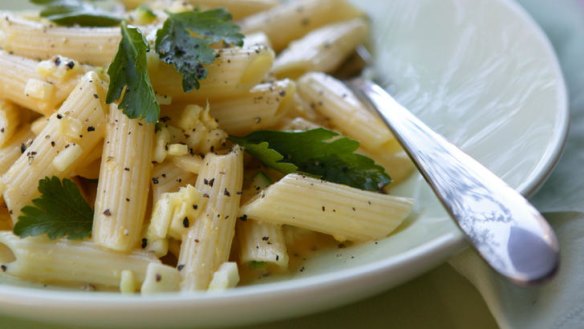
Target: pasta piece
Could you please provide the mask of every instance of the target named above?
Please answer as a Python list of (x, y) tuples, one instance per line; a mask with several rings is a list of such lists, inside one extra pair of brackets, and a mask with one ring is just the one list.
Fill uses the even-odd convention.
[(227, 48), (218, 50), (217, 57), (213, 63), (206, 66), (209, 75), (201, 83), (200, 89), (185, 94), (182, 89), (182, 76), (171, 66), (162, 62), (155, 54), (148, 56), (149, 72), (154, 89), (159, 95), (172, 97), (173, 101), (202, 101), (209, 99), (225, 98), (231, 95), (240, 95), (250, 90), (264, 78), (273, 64), (274, 54), (272, 50), (263, 46), (257, 46), (248, 48)]
[(368, 33), (368, 26), (364, 19), (358, 18), (349, 21), (338, 23), (333, 25), (329, 25), (313, 31), (300, 40), (294, 41), (276, 58), (273, 68), (273, 73), (278, 77), (298, 78), (303, 74), (310, 71), (332, 72), (349, 57), (358, 45), (364, 42)]
[(36, 137), (37, 136), (38, 136), (46, 126), (47, 125), (49, 121), (49, 117), (48, 117), (42, 116), (44, 117), (40, 117), (32, 122), (30, 129)]
[(209, 285), (209, 291), (221, 291), (232, 288), (236, 287), (239, 281), (239, 274), (237, 264), (233, 262), (227, 262), (222, 264), (219, 268), (213, 275), (213, 277)]
[(248, 133), (252, 131), (263, 129), (276, 125), (279, 121), (287, 112), (293, 104), (293, 98), (296, 91), (294, 82), (287, 80), (283, 80), (272, 83), (267, 83), (258, 85), (245, 95), (236, 98), (214, 101), (211, 104), (211, 113), (217, 120), (221, 128), (230, 134), (240, 135)]
[(0, 45), (4, 50), (20, 56), (39, 59), (48, 59), (57, 55), (65, 56), (87, 64), (102, 66), (109, 64), (114, 57), (121, 38), (119, 27), (106, 28), (62, 27), (28, 19), (7, 13), (0, 13)]
[(19, 108), (11, 102), (5, 101), (0, 100), (0, 147), (6, 144), (6, 143), (16, 132), (19, 125), (21, 121), (21, 117), (20, 113), (26, 113), (25, 110)]
[(93, 241), (100, 246), (120, 251), (128, 251), (136, 247), (141, 237), (149, 193), (149, 186), (152, 168), (152, 153), (154, 141), (154, 124), (147, 123), (142, 120), (128, 118), (123, 112), (112, 105), (109, 113), (107, 129), (101, 163), (100, 174), (94, 212), (93, 231)]
[[(2, 67), (2, 71), (0, 71), (0, 94), (2, 98), (13, 102), (19, 105), (45, 115), (51, 114), (63, 101), (75, 87), (86, 68), (80, 67), (77, 62), (63, 59), (56, 57), (51, 61), (53, 68), (53, 72), (57, 72), (71, 70), (70, 74), (48, 74), (44, 62), (39, 62), (10, 54), (4, 51), (0, 50), (0, 67)], [(43, 70), (38, 70), (40, 66)]]
[(139, 285), (136, 279), (134, 272), (128, 270), (124, 270), (121, 274), (120, 285), (120, 292), (124, 294), (130, 294), (134, 293), (139, 290)]
[(0, 263), (6, 275), (14, 276), (26, 280), (48, 284), (82, 285), (86, 284), (109, 289), (119, 287), (122, 272), (126, 270), (133, 272), (138, 282), (144, 281), (149, 264), (161, 262), (148, 252), (136, 251), (126, 254), (106, 250), (89, 241), (78, 242), (62, 239), (54, 241), (45, 237), (21, 238), (10, 232), (0, 232)]
[[(81, 159), (87, 156), (102, 139), (105, 131), (105, 113), (107, 107), (104, 102), (107, 85), (95, 72), (89, 72), (81, 80), (57, 112), (51, 116), (47, 125), (29, 147), (25, 149), (18, 159), (1, 178), (6, 188), (4, 192), (4, 198), (9, 208), (12, 212), (13, 222), (17, 219), (22, 207), (27, 204), (39, 194), (37, 188), (39, 180), (45, 177), (56, 176), (60, 178), (67, 177), (76, 169)], [(53, 161), (62, 151), (74, 144), (81, 148), (82, 152), (65, 170), (59, 170), (52, 165)], [(79, 122), (79, 134), (73, 135), (67, 128), (71, 126), (65, 122)]]
[(180, 274), (177, 269), (163, 264), (152, 263), (148, 265), (145, 279), (140, 289), (142, 294), (147, 295), (166, 292), (174, 292), (179, 291), (180, 285)]
[(28, 126), (24, 126), (10, 139), (0, 149), (0, 173), (5, 173), (16, 160), (20, 157), (23, 152), (27, 148), (31, 145), (34, 138), (34, 134), (30, 130)]
[(389, 152), (380, 152), (372, 154), (363, 149), (359, 149), (359, 153), (367, 156), (373, 159), (377, 164), (381, 165), (390, 176), (392, 184), (388, 185), (388, 187), (401, 182), (411, 175), (415, 168), (413, 163), (405, 151)]
[(259, 221), (282, 225), (291, 225), (331, 235), (340, 241), (364, 241), (377, 239), (385, 237), (402, 223), (412, 210), (412, 200), (363, 190), (295, 174), (290, 174), (268, 188), (255, 198), (243, 205), (240, 212), (241, 216), (255, 219)]
[(258, 46), (263, 46), (268, 48), (272, 48), (271, 43), (269, 40), (268, 36), (263, 32), (255, 32), (249, 34), (245, 36), (244, 41), (243, 48), (250, 48)]
[(399, 143), (381, 120), (367, 109), (343, 83), (323, 73), (315, 72), (311, 72), (306, 74), (299, 79), (297, 84), (299, 93), (304, 100), (310, 103), (312, 108), (326, 117), (334, 127), (339, 130), (345, 135), (353, 138), (360, 142), (361, 146), (373, 155), (384, 152), (394, 152), (402, 150)]
[(331, 23), (352, 19), (364, 15), (359, 10), (354, 7), (345, 0), (299, 0), (295, 1), (291, 1), (263, 12), (247, 17), (240, 22), (241, 29), (243, 33), (248, 33), (261, 31), (267, 34), (275, 50), (279, 51), (286, 47), (290, 41), (300, 38), (312, 30)]
[(267, 10), (274, 7), (280, 3), (276, 0), (188, 0), (191, 4), (204, 9), (208, 9), (221, 7), (227, 9), (232, 15), (234, 20), (238, 20), (256, 13)]
[(232, 152), (226, 155), (206, 154), (205, 162), (197, 179), (196, 188), (208, 197), (208, 201), (202, 215), (198, 217), (183, 238), (178, 262), (183, 278), (181, 290), (190, 291), (208, 289), (213, 274), (222, 264), (228, 260), (235, 231), (235, 223), (238, 212), (243, 178), (243, 152), (239, 147), (235, 147)]
[[(239, 259), (242, 264), (272, 264), (281, 269), (286, 269), (288, 265), (288, 255), (284, 236), (281, 225), (258, 222), (250, 218), (245, 218), (245, 220), (238, 221), (236, 227), (239, 246)], [(271, 184), (272, 180), (262, 172), (256, 174), (251, 183), (242, 194), (242, 201), (246, 201), (260, 193)]]
[(245, 221), (239, 221), (237, 225), (237, 234), (239, 242), (240, 252), (240, 261), (243, 263), (249, 263), (256, 262), (273, 264), (282, 269), (287, 268), (289, 259), (285, 241), (281, 225), (263, 222), (258, 222), (249, 218)]

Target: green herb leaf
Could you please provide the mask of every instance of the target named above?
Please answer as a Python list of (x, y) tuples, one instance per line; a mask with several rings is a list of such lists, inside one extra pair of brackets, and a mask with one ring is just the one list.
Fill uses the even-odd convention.
[(225, 9), (216, 9), (207, 11), (191, 11), (174, 14), (170, 13), (162, 28), (157, 33), (155, 49), (165, 63), (173, 65), (183, 76), (182, 86), (185, 92), (200, 88), (200, 80), (207, 77), (207, 70), (203, 65), (212, 63), (215, 59), (215, 52), (211, 45), (221, 42), (225, 44), (241, 46), (243, 42), (243, 35), (239, 33), (239, 27), (231, 21), (231, 16)]
[(377, 191), (392, 181), (383, 168), (375, 164), (373, 160), (365, 156), (354, 153), (360, 147), (358, 142), (345, 137), (341, 137), (335, 132), (321, 128), (301, 132), (263, 131), (258, 131), (243, 137), (229, 137), (232, 141), (244, 147), (247, 152), (262, 161), (265, 165), (285, 173), (299, 171), (318, 176), (327, 181), (343, 184), (365, 190)]
[(83, 239), (89, 237), (92, 229), (93, 215), (93, 210), (87, 203), (81, 194), (77, 186), (71, 180), (65, 179), (61, 182), (58, 177), (53, 176), (52, 178), (47, 177), (39, 181), (38, 189), (41, 193), (40, 197), (33, 200), (32, 205), (28, 205), (22, 208), (21, 213), (14, 228), (14, 233), (22, 238), (29, 236), (35, 236), (45, 234), (51, 239), (57, 239), (63, 237), (70, 239)]
[(87, 2), (79, 0), (30, 0), (33, 4), (45, 6), (45, 8), (40, 12), (40, 16), (48, 19), (60, 25), (69, 26), (99, 27), (114, 26), (119, 25), (122, 19), (109, 12), (102, 9)]
[(137, 28), (130, 27), (124, 22), (121, 27), (122, 39), (119, 45), (117, 54), (108, 69), (108, 74), (110, 77), (110, 81), (106, 100), (108, 104), (116, 101), (120, 101), (118, 107), (123, 110), (126, 115), (131, 118), (144, 118), (147, 122), (154, 123), (158, 122), (160, 111), (160, 107), (157, 101), (155, 93), (152, 86), (148, 72), (146, 54), (149, 49), (147, 42)]

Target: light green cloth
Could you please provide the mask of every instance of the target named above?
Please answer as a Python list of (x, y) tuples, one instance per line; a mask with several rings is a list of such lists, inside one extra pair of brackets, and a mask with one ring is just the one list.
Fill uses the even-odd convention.
[(456, 269), (470, 280), (480, 292), (501, 328), (526, 329), (571, 329), (584, 328), (584, 227), (584, 173), (581, 168), (584, 161), (584, 71), (582, 64), (584, 57), (584, 0), (521, 0), (520, 2), (542, 26), (552, 41), (564, 72), (570, 95), (571, 127), (564, 155), (549, 180), (532, 200), (540, 211), (562, 211), (546, 216), (553, 226), (560, 240), (561, 252), (561, 269), (557, 277), (547, 285), (537, 288), (518, 288), (498, 277), (470, 250), (449, 261)]
[[(584, 163), (584, 69), (582, 65), (584, 58), (584, 0), (518, 0), (537, 20), (551, 39), (563, 67), (570, 92), (572, 126), (565, 153), (559, 165), (543, 188), (532, 200), (540, 210), (562, 212), (546, 215), (558, 233), (562, 249), (562, 265), (558, 277), (548, 285), (540, 288), (518, 288), (500, 279), (470, 250), (452, 259), (450, 263), (470, 281), (465, 279), (448, 265), (444, 265), (406, 284), (364, 301), (320, 314), (251, 327), (260, 329), (281, 328), (368, 328), (437, 329), (441, 328), (456, 329), (470, 328), (477, 329), (511, 328), (516, 329), (571, 329), (584, 328), (584, 218), (584, 203), (584, 172), (581, 168)], [(77, 329), (82, 327), (62, 327), (0, 317), (0, 329)], [(480, 291), (480, 296), (469, 281)]]

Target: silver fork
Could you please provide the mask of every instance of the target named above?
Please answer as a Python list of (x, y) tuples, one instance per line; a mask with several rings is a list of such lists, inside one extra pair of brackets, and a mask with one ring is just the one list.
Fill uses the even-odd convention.
[[(518, 285), (529, 285), (544, 282), (556, 273), (559, 265), (559, 246), (555, 234), (541, 214), (519, 193), (482, 165), (432, 130), (397, 102), (381, 87), (372, 81), (362, 77), (345, 80), (346, 85), (362, 100), (377, 112), (401, 144), (451, 217), (465, 234), (468, 241), (494, 270)], [(371, 60), (366, 48), (359, 47), (356, 57), (366, 64)], [(345, 77), (363, 69), (358, 66), (343, 73)]]

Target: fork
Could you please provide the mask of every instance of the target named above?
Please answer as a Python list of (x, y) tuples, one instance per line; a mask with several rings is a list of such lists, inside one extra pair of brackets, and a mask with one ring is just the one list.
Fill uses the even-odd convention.
[[(357, 96), (380, 116), (408, 154), (443, 206), (462, 231), (469, 242), (479, 254), (494, 270), (514, 283), (521, 286), (533, 285), (544, 282), (553, 277), (559, 266), (559, 245), (555, 234), (545, 219), (523, 196), (478, 162), (432, 130), (400, 104), (387, 92), (377, 84), (361, 76), (343, 81)], [(365, 48), (359, 47), (355, 56), (366, 64), (370, 63), (370, 56)], [(354, 69), (344, 72), (345, 77), (363, 69)]]

